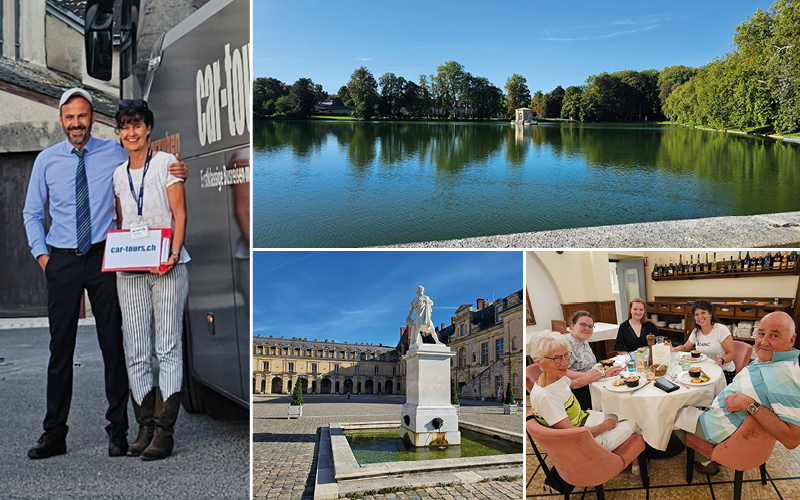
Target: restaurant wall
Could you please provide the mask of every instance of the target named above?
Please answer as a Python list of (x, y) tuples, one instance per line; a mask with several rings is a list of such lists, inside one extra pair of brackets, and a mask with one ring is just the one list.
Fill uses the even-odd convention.
[[(675, 263), (680, 252), (676, 251), (648, 252), (649, 264), (645, 269), (647, 276), (647, 299), (652, 300), (657, 296), (733, 297), (794, 298), (797, 292), (798, 282), (798, 276), (758, 277), (751, 277), (665, 281), (653, 281), (651, 277), (654, 262), (659, 258), (668, 263), (671, 257)], [(738, 256), (738, 252), (725, 251), (716, 255), (720, 261), (724, 254), (727, 260), (733, 254)], [(706, 252), (700, 252), (704, 260)], [(698, 252), (694, 252), (695, 259)]]
[(613, 300), (610, 277), (608, 252), (602, 251), (566, 251), (561, 254), (551, 251), (538, 251), (533, 253), (539, 258), (559, 290), (561, 303)]
[(532, 252), (526, 252), (526, 282), (525, 287), (528, 294), (536, 325), (526, 326), (526, 346), (534, 333), (540, 331), (551, 328), (551, 319), (562, 319), (560, 294), (552, 278), (539, 258)]

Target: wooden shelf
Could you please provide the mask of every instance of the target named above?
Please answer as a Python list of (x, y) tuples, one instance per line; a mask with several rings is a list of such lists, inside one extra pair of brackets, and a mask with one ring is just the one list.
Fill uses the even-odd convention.
[(794, 269), (759, 271), (730, 271), (723, 273), (718, 272), (712, 273), (708, 272), (704, 273), (688, 274), (656, 277), (650, 276), (655, 281), (687, 280), (702, 279), (720, 279), (729, 278), (752, 277), (761, 277), (790, 276), (797, 275), (800, 266), (796, 266)]

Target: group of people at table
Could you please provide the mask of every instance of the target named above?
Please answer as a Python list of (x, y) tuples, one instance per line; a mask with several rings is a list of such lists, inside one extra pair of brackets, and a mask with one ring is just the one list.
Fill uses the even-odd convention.
[[(704, 411), (692, 408), (691, 419), (697, 418), (694, 435), (715, 445), (730, 437), (743, 422), (748, 414), (752, 415), (764, 430), (790, 450), (800, 445), (800, 367), (798, 363), (798, 350), (794, 349), (795, 323), (791, 316), (783, 312), (772, 312), (760, 321), (754, 344), (755, 359), (736, 374), (733, 360), (735, 355), (733, 339), (729, 330), (716, 319), (713, 306), (707, 300), (698, 300), (691, 306), (696, 325), (685, 344), (673, 347), (674, 352), (698, 350), (719, 365), (728, 383)], [(594, 329), (594, 317), (586, 311), (578, 311), (571, 317), (571, 329), (567, 334), (545, 331), (535, 336), (529, 345), (529, 354), (542, 371), (530, 392), (530, 404), (533, 417), (543, 425), (554, 428), (587, 427), (596, 441), (611, 452), (635, 433), (642, 434), (640, 427), (631, 420), (618, 420), (615, 415), (593, 410), (588, 385), (606, 377), (617, 377), (624, 367), (617, 365), (602, 372), (596, 368), (598, 362), (588, 343)], [(644, 300), (637, 298), (629, 303), (628, 319), (619, 326), (615, 347), (618, 354), (623, 355), (648, 346), (647, 335), (658, 335), (658, 327), (646, 317)], [(694, 467), (701, 474), (713, 475), (719, 472), (719, 465), (698, 453)], [(627, 481), (633, 485), (642, 481), (638, 461), (634, 460)], [(652, 470), (652, 461), (648, 462), (648, 475)], [(676, 435), (685, 439), (685, 435), (676, 430)]]

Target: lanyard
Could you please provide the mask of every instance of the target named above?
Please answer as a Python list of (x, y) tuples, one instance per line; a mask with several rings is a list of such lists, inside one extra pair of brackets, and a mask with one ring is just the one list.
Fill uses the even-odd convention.
[(152, 155), (152, 151), (149, 147), (144, 167), (138, 197), (135, 190), (130, 172), (130, 161), (128, 165), (127, 171), (130, 188), (132, 196), (137, 202), (139, 220), (141, 221), (143, 210), (143, 196), (146, 172), (147, 173)]

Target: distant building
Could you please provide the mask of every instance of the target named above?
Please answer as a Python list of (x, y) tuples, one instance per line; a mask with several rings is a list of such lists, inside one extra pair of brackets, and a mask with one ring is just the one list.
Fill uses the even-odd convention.
[(303, 393), (330, 394), (389, 394), (402, 393), (405, 388), (404, 379), (397, 373), (399, 357), (397, 349), (379, 345), (338, 343), (333, 340), (320, 341), (294, 338), (253, 337), (253, 388), (255, 394), (289, 394), (297, 383), (303, 383)]
[[(404, 326), (400, 328), (400, 340), (395, 348), (366, 344), (354, 344), (293, 338), (253, 337), (253, 391), (257, 394), (288, 394), (297, 383), (304, 383), (304, 392), (321, 394), (369, 393), (392, 394), (404, 394), (406, 370), (402, 357), (409, 349), (409, 328)], [(456, 380), (460, 398), (498, 400), (504, 394), (507, 383), (511, 381), (516, 399), (524, 398), (522, 379), (523, 363), (522, 339), (523, 335), (523, 321), (522, 290), (492, 302), (478, 298), (475, 306), (463, 305), (456, 310), (450, 325), (441, 324), (436, 329), (442, 342), (448, 345), (457, 355), (451, 359), (451, 377)], [(434, 342), (430, 337), (425, 337), (424, 343)]]

